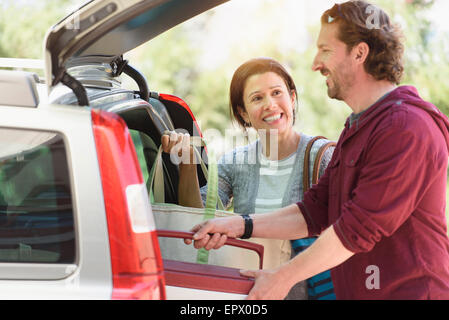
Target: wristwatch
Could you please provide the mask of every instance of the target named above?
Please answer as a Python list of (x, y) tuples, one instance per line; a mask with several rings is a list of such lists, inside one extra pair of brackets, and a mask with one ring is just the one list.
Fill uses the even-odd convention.
[(244, 234), (239, 238), (243, 239), (247, 239), (251, 238), (253, 230), (253, 221), (251, 217), (247, 214), (245, 214), (241, 216), (244, 220)]

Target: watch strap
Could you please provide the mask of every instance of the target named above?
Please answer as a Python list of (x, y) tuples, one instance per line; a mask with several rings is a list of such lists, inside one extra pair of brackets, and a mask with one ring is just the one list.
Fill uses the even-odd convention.
[(253, 230), (253, 219), (247, 214), (243, 215), (242, 214), (242, 218), (244, 219), (244, 234), (239, 238), (243, 239), (247, 239), (251, 238)]

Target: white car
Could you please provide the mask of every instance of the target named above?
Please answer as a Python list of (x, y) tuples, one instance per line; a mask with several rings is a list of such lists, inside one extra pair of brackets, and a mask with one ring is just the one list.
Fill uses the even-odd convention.
[[(32, 73), (13, 71), (0, 71), (0, 299), (243, 299), (253, 285), (253, 280), (240, 276), (237, 269), (164, 260), (159, 249), (158, 236), (189, 237), (187, 233), (157, 231), (148, 197), (148, 175), (162, 134), (166, 129), (184, 128), (194, 135), (201, 134), (191, 111), (179, 97), (149, 91), (144, 77), (121, 58), (123, 54), (178, 24), (226, 1), (220, 0), (96, 0), (88, 2), (49, 30), (45, 40), (45, 80), (49, 95), (44, 102), (40, 101), (36, 88), (38, 80)], [(165, 197), (167, 202), (177, 203), (178, 166), (165, 160)], [(138, 92), (122, 88), (117, 78), (123, 72), (133, 78), (139, 86)], [(206, 183), (200, 175), (200, 184)]]

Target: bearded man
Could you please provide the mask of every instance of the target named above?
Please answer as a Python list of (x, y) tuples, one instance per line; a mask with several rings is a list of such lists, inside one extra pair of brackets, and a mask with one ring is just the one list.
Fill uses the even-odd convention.
[(303, 201), (270, 213), (210, 220), (194, 227), (196, 248), (217, 249), (225, 238), (246, 236), (285, 239), (292, 239), (320, 235), (314, 244), (291, 260), (275, 270), (241, 271), (243, 275), (256, 278), (255, 284), (249, 295), (248, 299), (283, 299), (294, 284), (326, 270), (330, 269), (337, 299), (449, 299), (449, 244), (445, 214), (449, 140), (449, 121), (434, 105), (421, 99), (413, 86), (398, 86), (404, 70), (402, 63), (403, 49), (400, 30), (392, 24), (387, 14), (381, 9), (363, 1), (349, 1), (335, 6), (322, 15), (322, 24), (317, 43), (318, 51), (311, 68), (325, 76), (329, 98), (343, 100), (352, 110), (339, 139), (331, 161), (322, 178), (304, 196)]

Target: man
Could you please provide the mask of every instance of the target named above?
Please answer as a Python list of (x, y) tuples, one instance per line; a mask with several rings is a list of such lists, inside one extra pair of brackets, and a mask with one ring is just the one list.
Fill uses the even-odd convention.
[(330, 268), (337, 299), (449, 299), (449, 249), (445, 213), (445, 196), (449, 141), (449, 121), (436, 107), (420, 98), (415, 88), (408, 86), (396, 87), (403, 73), (402, 60), (403, 49), (398, 29), (391, 24), (388, 15), (380, 9), (362, 1), (350, 1), (336, 6), (323, 14), (321, 31), (317, 42), (318, 52), (313, 63), (313, 69), (325, 76), (329, 97), (342, 100), (353, 110), (340, 137), (330, 164), (322, 178), (304, 197), (304, 201), (271, 213), (211, 220), (193, 228), (196, 248), (205, 247), (209, 249), (221, 247), (227, 237), (260, 237), (284, 239), (293, 239), (315, 235), (321, 235), (312, 246), (276, 270), (254, 271), (240, 271), (244, 276), (255, 277), (256, 281), (248, 299), (283, 299), (294, 284)]

